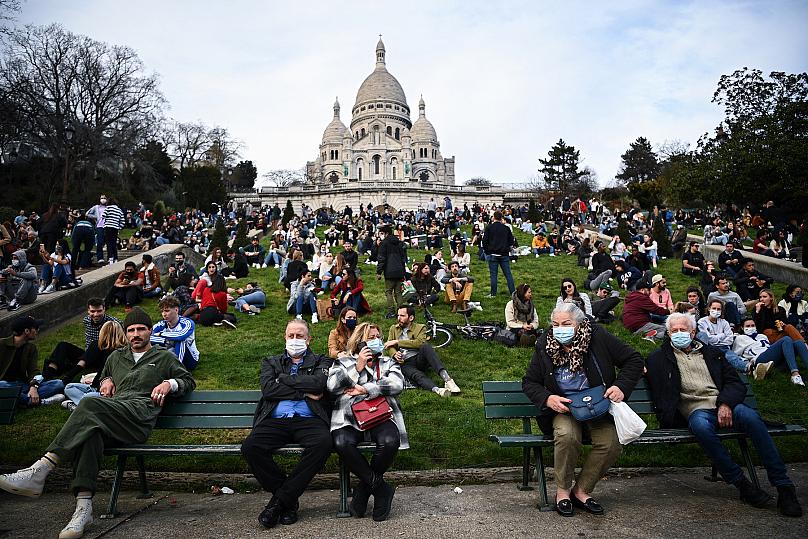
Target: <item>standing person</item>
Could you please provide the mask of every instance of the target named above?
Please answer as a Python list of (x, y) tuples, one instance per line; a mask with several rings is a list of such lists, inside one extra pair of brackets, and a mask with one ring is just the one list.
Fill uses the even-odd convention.
[(391, 319), (395, 317), (395, 309), (403, 303), (401, 292), (401, 285), (405, 278), (405, 268), (407, 259), (406, 248), (397, 236), (392, 233), (389, 226), (384, 226), (381, 231), (384, 237), (378, 249), (377, 259), (378, 263), (376, 270), (378, 280), (384, 275), (387, 310), (385, 318)]
[(74, 223), (71, 235), (71, 243), (75, 254), (74, 267), (77, 269), (85, 269), (91, 267), (92, 252), (94, 241), (94, 224), (91, 218), (81, 217)]
[(52, 252), (56, 244), (57, 240), (62, 239), (64, 235), (64, 230), (67, 225), (67, 220), (57, 203), (52, 203), (48, 211), (42, 217), (39, 227), (39, 234), (40, 242), (44, 245), (47, 252)]
[[(573, 516), (574, 506), (594, 514), (601, 514), (605, 511), (591, 496), (597, 483), (617, 459), (622, 449), (610, 414), (586, 422), (592, 442), (592, 450), (587, 457), (579, 474), (575, 477), (575, 466), (581, 454), (584, 425), (572, 416), (568, 407), (570, 394), (601, 385), (606, 388), (604, 396), (614, 402), (621, 402), (628, 398), (643, 373), (643, 360), (640, 354), (600, 326), (591, 324), (582, 310), (572, 303), (564, 303), (554, 309), (551, 316), (552, 330), (545, 333), (536, 344), (532, 358), (522, 382), (524, 392), (540, 410), (537, 420), (542, 432), (554, 438), (554, 466), (557, 486), (556, 501), (558, 514), (566, 517)], [(615, 366), (620, 368), (619, 374), (615, 375)]]
[[(348, 354), (338, 357), (329, 371), (327, 390), (336, 400), (331, 416), (330, 426), (335, 449), (347, 466), (361, 481), (355, 488), (350, 508), (351, 514), (358, 518), (364, 517), (370, 495), (374, 496), (373, 521), (385, 521), (390, 514), (395, 488), (384, 480), (384, 474), (391, 466), (399, 449), (407, 449), (409, 445), (403, 416), (396, 397), (403, 390), (404, 378), (398, 363), (388, 356), (383, 355), (384, 344), (381, 338), (381, 330), (375, 323), (361, 323), (348, 341)], [(362, 433), (351, 408), (355, 403), (384, 396), (393, 413), (392, 420), (383, 422)], [(377, 445), (370, 464), (356, 447), (368, 436)]]
[(76, 499), (76, 508), (70, 521), (60, 534), (61, 538), (79, 538), (92, 522), (92, 501), (96, 488), (96, 481), (105, 446), (139, 444), (147, 440), (168, 397), (182, 396), (195, 388), (195, 381), (170, 352), (153, 349), (148, 341), (152, 323), (148, 315), (138, 307), (127, 315), (124, 324), (130, 347), (120, 349), (111, 354), (101, 374), (101, 394), (107, 398), (83, 398), (46, 451), (45, 455), (30, 467), (17, 472), (0, 476), (0, 488), (12, 493), (32, 497), (41, 496), (47, 475), (61, 463), (73, 460), (73, 480), (71, 486)]
[(646, 377), (660, 428), (667, 429), (688, 427), (726, 482), (737, 487), (742, 501), (755, 507), (764, 507), (771, 499), (769, 494), (752, 483), (731, 457), (716, 435), (718, 428), (733, 428), (746, 434), (752, 442), (759, 457), (766, 469), (770, 483), (776, 487), (779, 495), (777, 505), (781, 514), (793, 517), (801, 516), (802, 512), (793, 483), (788, 476), (786, 467), (760, 415), (745, 405), (746, 387), (731, 364), (725, 358), (720, 350), (695, 339), (696, 325), (689, 314), (673, 313), (666, 322), (670, 338), (648, 357)]
[[(272, 498), (257, 518), (263, 527), (272, 528), (278, 524), (291, 525), (298, 521), (299, 499), (317, 472), (321, 469), (331, 452), (332, 440), (329, 429), (330, 417), (323, 399), (326, 388), (328, 368), (332, 361), (324, 356), (314, 354), (309, 347), (312, 337), (305, 321), (295, 318), (287, 323), (285, 331), (285, 350), (281, 353), (264, 359), (261, 366), (260, 383), (262, 397), (258, 404), (252, 431), (242, 444), (241, 451), (253, 474), (263, 489), (272, 493)], [(305, 448), (300, 461), (288, 476), (275, 462), (272, 455), (273, 451), (289, 443), (297, 443)]]
[(328, 341), (329, 358), (336, 359), (342, 355), (347, 354), (347, 344), (357, 325), (358, 316), (356, 311), (351, 308), (345, 308), (340, 311), (336, 327), (329, 332)]
[(506, 280), (510, 295), (516, 290), (510, 267), (510, 254), (511, 248), (516, 246), (516, 241), (510, 228), (503, 223), (502, 211), (496, 210), (493, 215), (493, 222), (486, 227), (483, 233), (482, 244), (487, 257), (490, 279), (490, 297), (495, 297), (497, 293), (497, 282), (498, 268), (501, 268)]
[(172, 352), (189, 371), (195, 369), (200, 359), (200, 354), (195, 343), (195, 323), (190, 319), (179, 314), (180, 305), (178, 300), (174, 296), (168, 295), (158, 303), (162, 319), (152, 329), (150, 341), (153, 345), (165, 348)]
[(108, 262), (110, 265), (118, 261), (118, 235), (121, 229), (123, 229), (125, 221), (124, 217), (124, 213), (120, 207), (115, 202), (114, 198), (110, 198), (104, 216), (104, 236), (107, 248)]
[(96, 262), (102, 265), (105, 261), (103, 256), (105, 241), (105, 216), (108, 200), (105, 194), (100, 194), (99, 204), (92, 207), (86, 212), (86, 216), (92, 219), (95, 223)]
[(26, 251), (21, 249), (12, 253), (10, 265), (0, 271), (0, 308), (5, 308), (9, 311), (17, 310), (22, 305), (33, 303), (36, 299), (38, 294), (37, 284), (38, 278), (36, 267), (28, 262)]
[[(452, 394), (459, 394), (461, 391), (441, 362), (432, 346), (426, 342), (427, 338), (425, 326), (414, 322), (415, 310), (414, 306), (400, 306), (397, 312), (397, 324), (391, 326), (388, 332), (388, 341), (383, 344), (387, 354), (402, 365), (401, 369), (406, 379), (414, 385), (435, 393), (442, 397), (448, 397)], [(438, 387), (426, 374), (426, 370), (431, 367), (438, 374), (444, 382), (444, 387)]]
[[(44, 380), (38, 366), (38, 350), (34, 342), (38, 335), (38, 329), (44, 321), (25, 316), (15, 320), (11, 325), (12, 335), (0, 339), (0, 388), (20, 388), (19, 403), (24, 406), (32, 406), (52, 404), (61, 402), (65, 397), (61, 394), (65, 384), (60, 379)], [(3, 482), (0, 478), (0, 489)]]

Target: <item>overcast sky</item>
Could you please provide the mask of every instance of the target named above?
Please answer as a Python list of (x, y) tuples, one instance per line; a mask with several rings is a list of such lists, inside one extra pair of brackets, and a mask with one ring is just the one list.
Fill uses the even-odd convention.
[(381, 33), (387, 48), (387, 68), (402, 84), (415, 121), (419, 95), (424, 94), (427, 116), (435, 126), (444, 156), (455, 156), (457, 183), (480, 176), (499, 182), (524, 182), (537, 173), (538, 161), (560, 137), (580, 150), (584, 165), (594, 168), (604, 186), (617, 174), (621, 155), (639, 135), (656, 145), (675, 138), (694, 145), (700, 135), (714, 129), (724, 114), (711, 100), (718, 78), (746, 65), (768, 71), (802, 72), (808, 70), (808, 1), (581, 2), (495, 1), (308, 1), (28, 0), (17, 22), (41, 24), (57, 22), (74, 32), (135, 49), (149, 69), (159, 73), (172, 118), (221, 125), (247, 145), (242, 157), (254, 161), (261, 174), (272, 169), (300, 167), (317, 156), (323, 130), (331, 120), (334, 97), (339, 97), (346, 126), (360, 84), (374, 68), (376, 43)]

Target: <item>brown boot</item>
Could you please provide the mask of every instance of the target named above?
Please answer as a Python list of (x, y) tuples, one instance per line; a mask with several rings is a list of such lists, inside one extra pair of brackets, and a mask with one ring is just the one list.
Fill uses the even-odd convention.
[(468, 301), (463, 301), (462, 304), (461, 310), (467, 310), (469, 308)]
[(456, 300), (451, 300), (451, 311), (452, 313), (456, 313), (457, 311), (457, 304)]

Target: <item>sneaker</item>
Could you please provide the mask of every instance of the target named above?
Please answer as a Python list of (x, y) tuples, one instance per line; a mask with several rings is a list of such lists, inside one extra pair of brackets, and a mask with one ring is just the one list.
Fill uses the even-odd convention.
[(38, 294), (43, 294), (46, 287), (43, 283), (43, 285), (39, 285), (41, 286), (38, 288)]
[(224, 278), (227, 280), (235, 280), (238, 278), (234, 275), (229, 275)]
[(551, 254), (548, 256), (553, 257), (557, 256), (555, 254), (555, 253), (549, 253)]
[(41, 293), (44, 294), (49, 294), (54, 292), (55, 290), (55, 288), (53, 284), (49, 284)]
[(741, 501), (757, 508), (762, 508), (773, 498), (763, 490), (754, 486), (745, 476), (735, 485), (739, 490)]
[(225, 319), (222, 321), (224, 325), (229, 327), (233, 329), (236, 329), (236, 325), (232, 322), (229, 320)]
[(16, 299), (12, 299), (7, 308), (8, 311), (14, 311), (19, 309), (20, 308), (20, 304), (19, 303)]
[(535, 258), (539, 258), (539, 255), (537, 254), (536, 253)]
[(212, 326), (216, 327), (220, 327), (224, 324), (221, 322), (216, 322), (212, 324), (214, 325)]
[(457, 394), (462, 393), (460, 389), (454, 381), (453, 379), (450, 379), (445, 382), (444, 387), (449, 390), (451, 394)]
[(440, 396), (443, 397), (448, 397), (452, 394), (451, 393), (449, 389), (444, 387), (445, 388), (436, 388), (435, 392)]
[(494, 295), (488, 294), (490, 295), (485, 296), (485, 298), (491, 299), (497, 297)]
[(92, 511), (92, 499), (78, 499), (76, 508), (68, 524), (61, 531), (59, 535), (59, 539), (78, 539), (84, 535), (85, 528), (93, 522)]
[(0, 475), (0, 489), (10, 493), (28, 497), (39, 497), (42, 493), (46, 477), (50, 471), (48, 467), (39, 463), (37, 463), (30, 467), (8, 474)]
[(43, 406), (62, 403), (65, 400), (66, 396), (60, 393), (44, 399), (40, 401)]
[(297, 314), (295, 318), (299, 320), (302, 320), (302, 315)]
[(792, 517), (802, 517), (803, 512), (796, 495), (796, 490), (794, 486), (777, 486), (778, 494), (777, 506), (780, 513), (785, 516)]
[(316, 324), (320, 321), (319, 320), (317, 313), (313, 313), (312, 315), (311, 322), (312, 324)]
[(261, 309), (256, 306), (252, 305), (249, 305), (248, 308), (250, 313), (253, 314), (260, 314), (261, 310)]
[(61, 407), (67, 410), (72, 413), (77, 407), (78, 405), (74, 402), (71, 400), (65, 400), (61, 403)]
[(800, 374), (793, 374), (790, 379), (793, 384), (801, 386), (805, 386), (805, 384)]
[(754, 380), (760, 380), (764, 379), (766, 375), (771, 368), (774, 362), (768, 362), (766, 363), (761, 363), (757, 364), (754, 368), (753, 375)]

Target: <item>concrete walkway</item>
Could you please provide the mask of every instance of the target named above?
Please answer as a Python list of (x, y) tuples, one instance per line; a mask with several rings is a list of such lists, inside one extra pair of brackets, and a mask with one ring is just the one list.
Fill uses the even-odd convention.
[[(537, 492), (519, 492), (514, 484), (461, 485), (462, 493), (454, 493), (455, 484), (397, 488), (393, 511), (388, 522), (376, 523), (369, 519), (335, 518), (339, 492), (332, 490), (309, 491), (301, 498), (300, 521), (293, 526), (280, 526), (270, 531), (259, 527), (256, 517), (269, 498), (264, 492), (214, 496), (206, 494), (158, 492), (152, 500), (137, 500), (134, 492), (123, 492), (119, 505), (124, 517), (112, 520), (95, 520), (85, 536), (125, 539), (178, 537), (201, 538), (284, 537), (340, 538), (349, 537), (375, 538), (408, 537), (498, 539), (509, 537), (692, 537), (696, 538), (807, 537), (808, 516), (798, 519), (781, 518), (773, 501), (766, 509), (755, 509), (741, 503), (734, 488), (724, 484), (705, 481), (706, 469), (686, 469), (673, 473), (611, 476), (600, 483), (596, 496), (608, 512), (599, 517), (578, 512), (574, 518), (565, 519), (553, 512), (539, 512), (536, 508)], [(46, 493), (39, 501), (0, 493), (0, 539), (55, 537), (73, 513), (74, 501), (71, 495)], [(808, 485), (808, 464), (789, 465), (791, 478), (799, 485)], [(95, 499), (96, 516), (104, 510), (108, 495), (106, 491)], [(798, 492), (803, 507), (808, 510), (808, 490), (808, 486)]]

